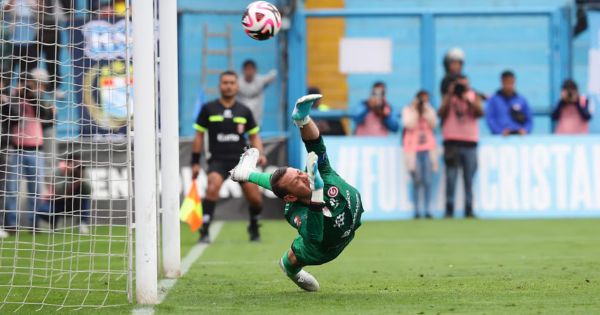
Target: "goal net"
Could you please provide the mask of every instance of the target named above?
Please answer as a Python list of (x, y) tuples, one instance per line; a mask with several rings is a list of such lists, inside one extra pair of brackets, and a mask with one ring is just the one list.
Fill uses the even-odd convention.
[(0, 58), (1, 117), (0, 122), (0, 313), (113, 306), (131, 303), (132, 281), (132, 158), (130, 133), (132, 69), (130, 45), (131, 41), (129, 7), (124, 0), (1, 0)]

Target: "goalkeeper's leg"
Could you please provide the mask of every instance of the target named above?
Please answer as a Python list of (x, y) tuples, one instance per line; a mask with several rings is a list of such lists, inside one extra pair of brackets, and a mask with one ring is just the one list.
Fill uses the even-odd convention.
[(290, 249), (284, 253), (282, 257), (279, 262), (279, 264), (284, 273), (299, 287), (306, 291), (315, 291), (319, 290), (320, 286), (316, 278), (309, 273), (302, 269), (302, 267), (299, 263), (293, 251)]
[(312, 120), (309, 115), (310, 110), (315, 102), (323, 96), (319, 94), (309, 94), (311, 95), (306, 95), (298, 99), (296, 102), (294, 110), (292, 114), (292, 118), (294, 122), (300, 129), (301, 136), (303, 140), (315, 140), (319, 138), (320, 134), (317, 126)]

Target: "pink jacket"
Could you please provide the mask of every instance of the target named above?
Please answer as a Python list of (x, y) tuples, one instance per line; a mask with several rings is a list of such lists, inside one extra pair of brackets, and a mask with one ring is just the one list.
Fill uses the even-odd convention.
[(587, 106), (587, 102), (585, 97), (581, 95), (580, 100), (580, 104), (573, 103), (564, 105), (560, 110), (560, 117), (557, 124), (555, 131), (556, 134), (589, 134), (589, 121), (582, 118), (577, 106)]
[[(451, 105), (447, 116), (443, 121), (442, 126), (442, 133), (444, 141), (455, 141), (478, 142), (479, 138), (479, 130), (478, 119), (468, 108), (467, 102), (456, 97), (457, 96), (452, 96), (450, 102)], [(467, 99), (471, 102), (475, 102), (477, 97), (474, 91), (469, 91), (467, 94)]]
[(36, 117), (36, 108), (28, 102), (22, 101), (19, 106), (20, 106), (21, 118), (18, 124), (13, 127), (12, 133), (13, 135), (12, 139), (13, 145), (18, 148), (37, 148), (43, 144), (43, 131), (41, 122), (38, 116)]
[(390, 133), (382, 121), (382, 118), (376, 115), (373, 111), (369, 111), (365, 118), (364, 122), (356, 127), (355, 135), (360, 136), (386, 136)]
[(438, 165), (438, 160), (436, 146), (436, 141), (434, 135), (434, 129), (437, 125), (437, 118), (435, 110), (428, 104), (425, 105), (423, 116), (419, 117), (415, 102), (403, 109), (402, 116), (402, 120), (404, 128), (403, 139), (403, 145), (407, 167), (409, 171), (414, 171), (416, 167), (416, 152), (428, 151), (432, 165), (432, 169), (436, 172)]

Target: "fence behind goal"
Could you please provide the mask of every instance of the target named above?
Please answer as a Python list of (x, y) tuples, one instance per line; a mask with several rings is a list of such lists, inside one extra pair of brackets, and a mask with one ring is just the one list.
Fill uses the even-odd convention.
[(132, 299), (132, 203), (131, 100), (132, 68), (129, 45), (131, 41), (128, 5), (123, 1), (90, 1), (86, 7), (77, 7), (81, 1), (64, 0), (60, 1), (2, 1), (0, 38), (1, 60), (0, 201), (0, 312), (113, 306), (129, 303)]

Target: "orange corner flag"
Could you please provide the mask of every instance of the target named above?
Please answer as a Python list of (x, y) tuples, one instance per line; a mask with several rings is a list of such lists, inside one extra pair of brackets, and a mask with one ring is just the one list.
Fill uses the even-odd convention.
[(192, 181), (192, 185), (180, 208), (179, 217), (181, 221), (185, 222), (189, 225), (192, 232), (196, 231), (202, 226), (203, 220), (203, 213), (201, 201), (200, 197), (197, 190), (197, 186), (195, 181)]

